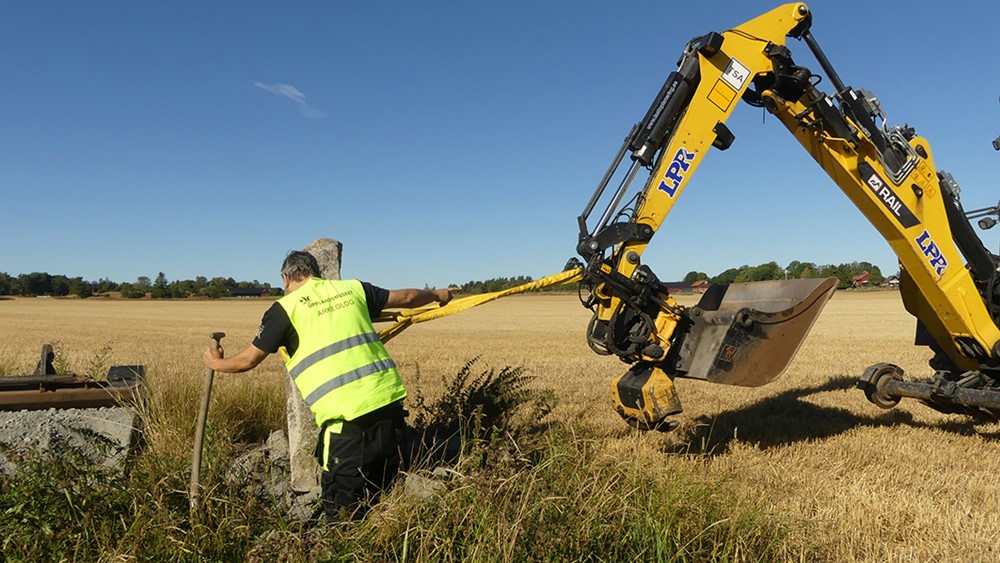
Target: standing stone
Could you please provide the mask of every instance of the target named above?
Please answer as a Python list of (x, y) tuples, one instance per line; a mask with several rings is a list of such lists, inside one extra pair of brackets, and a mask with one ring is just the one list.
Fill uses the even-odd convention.
[[(286, 406), (291, 474), (290, 485), (293, 491), (303, 493), (317, 491), (320, 487), (321, 468), (314, 456), (316, 442), (319, 430), (313, 414), (306, 404), (291, 378), (286, 372), (285, 384), (286, 390)], [(328, 238), (321, 238), (302, 249), (313, 255), (319, 263), (322, 278), (340, 280), (342, 243)]]

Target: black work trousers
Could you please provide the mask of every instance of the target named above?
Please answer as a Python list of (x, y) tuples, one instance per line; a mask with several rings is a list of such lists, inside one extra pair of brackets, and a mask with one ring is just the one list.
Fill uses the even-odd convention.
[[(397, 475), (401, 465), (404, 434), (404, 412), (401, 403), (397, 402), (362, 416), (352, 421), (343, 421), (340, 433), (334, 433), (324, 429), (320, 434), (317, 452), (321, 466), (325, 465), (321, 480), (323, 508), (328, 520), (335, 521), (360, 518), (377, 501), (381, 491), (390, 485)], [(322, 458), (326, 449), (326, 460)]]

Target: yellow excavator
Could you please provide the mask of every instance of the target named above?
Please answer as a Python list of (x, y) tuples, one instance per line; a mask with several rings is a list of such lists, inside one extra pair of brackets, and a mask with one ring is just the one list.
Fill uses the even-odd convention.
[[(736, 138), (725, 124), (739, 101), (766, 109), (780, 121), (889, 243), (900, 262), (900, 291), (905, 308), (918, 319), (915, 343), (933, 349), (933, 377), (925, 381), (905, 381), (901, 368), (885, 362), (869, 367), (858, 383), (870, 401), (888, 409), (905, 397), (916, 398), (939, 411), (997, 418), (1000, 413), (1000, 294), (997, 283), (998, 257), (987, 250), (969, 222), (977, 218), (982, 229), (996, 224), (1000, 205), (966, 212), (959, 201), (959, 187), (951, 175), (937, 170), (929, 143), (908, 126), (888, 126), (878, 100), (868, 91), (845, 86), (811, 33), (812, 13), (805, 3), (788, 3), (723, 33), (711, 32), (691, 40), (642, 120), (634, 125), (578, 220), (580, 233), (574, 266), (583, 269), (582, 302), (595, 313), (587, 329), (587, 340), (595, 353), (616, 355), (630, 366), (611, 386), (617, 411), (628, 423), (639, 428), (667, 430), (676, 425), (667, 418), (682, 411), (673, 383), (678, 376), (731, 385), (760, 386), (783, 373), (838, 284), (836, 278), (783, 280), (711, 286), (694, 307), (681, 306), (641, 258), (647, 245), (711, 149), (727, 150)], [(806, 44), (834, 91), (820, 91), (821, 76), (793, 60), (788, 37)], [(642, 188), (630, 189), (641, 168), (649, 172)]]

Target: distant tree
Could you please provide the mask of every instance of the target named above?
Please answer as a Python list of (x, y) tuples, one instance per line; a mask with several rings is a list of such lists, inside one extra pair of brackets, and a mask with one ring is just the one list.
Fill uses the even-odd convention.
[(724, 271), (709, 280), (715, 285), (720, 284), (730, 284), (735, 282), (736, 278), (739, 274), (741, 269), (749, 267), (747, 266), (743, 266), (740, 268), (731, 268)]
[(482, 281), (477, 281), (471, 280), (461, 286), (464, 293), (471, 294), (489, 293), (508, 289), (522, 285), (534, 281), (531, 277), (522, 275), (509, 278), (505, 277), (496, 278), (492, 278)]
[(63, 297), (70, 294), (71, 290), (70, 280), (64, 275), (53, 275), (51, 278), (51, 284), (50, 295)]
[(27, 296), (50, 295), (52, 290), (52, 276), (44, 272), (33, 272), (29, 274), (22, 274), (18, 276), (17, 281), (21, 295)]
[(867, 271), (869, 274), (869, 285), (876, 285), (881, 283), (884, 279), (880, 271), (877, 267), (867, 262), (853, 262), (836, 265), (828, 265), (818, 266), (814, 277), (834, 277), (838, 278), (838, 287), (842, 289), (853, 286), (853, 278)]
[(85, 281), (80, 276), (69, 279), (70, 290), (70, 294), (74, 295), (80, 298), (86, 298), (92, 295), (95, 284), (91, 282)]
[(134, 284), (135, 288), (143, 292), (144, 293), (150, 289), (151, 285), (150, 279), (146, 276), (139, 276)]
[(708, 280), (709, 278), (707, 274), (703, 272), (691, 271), (684, 276), (683, 281), (688, 284), (692, 284), (695, 282), (703, 280)]
[(196, 281), (191, 280), (180, 280), (169, 284), (168, 289), (170, 296), (174, 298), (185, 298), (198, 292), (195, 288)]
[(151, 288), (150, 293), (151, 297), (156, 298), (169, 298), (171, 295), (168, 282), (164, 272), (159, 272), (159, 273)]
[(801, 262), (796, 260), (789, 263), (785, 269), (788, 278), (808, 278), (812, 272), (816, 269), (816, 264), (809, 262)]
[(741, 268), (735, 279), (735, 282), (742, 283), (754, 281), (759, 281), (753, 279), (753, 275), (754, 267), (747, 266)]
[(135, 284), (127, 283), (127, 282), (121, 284), (119, 288), (120, 293), (123, 298), (128, 298), (132, 299), (144, 297), (146, 292)]
[(205, 288), (204, 294), (209, 297), (214, 298), (220, 298), (225, 296), (228, 294), (231, 287), (236, 287), (236, 282), (230, 278), (215, 277), (208, 281)]
[(13, 291), (14, 278), (13, 278), (4, 272), (0, 272), (0, 295), (11, 295)]
[(96, 291), (99, 293), (106, 293), (110, 291), (114, 291), (119, 289), (121, 284), (117, 283), (105, 278), (98, 279)]
[(741, 269), (736, 278), (736, 282), (751, 282), (780, 279), (784, 279), (784, 271), (777, 263), (772, 261), (758, 266)]
[(869, 281), (871, 285), (876, 286), (881, 285), (885, 280), (885, 278), (878, 267), (873, 264), (869, 271), (870, 276)]

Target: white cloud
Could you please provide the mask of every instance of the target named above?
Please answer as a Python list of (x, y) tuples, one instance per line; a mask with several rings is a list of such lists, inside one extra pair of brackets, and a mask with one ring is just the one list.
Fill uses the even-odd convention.
[(296, 103), (303, 116), (315, 119), (326, 117), (326, 113), (314, 107), (307, 103), (305, 94), (292, 85), (288, 84), (267, 84), (259, 81), (255, 81), (254, 86), (271, 93), (280, 96), (285, 97)]

